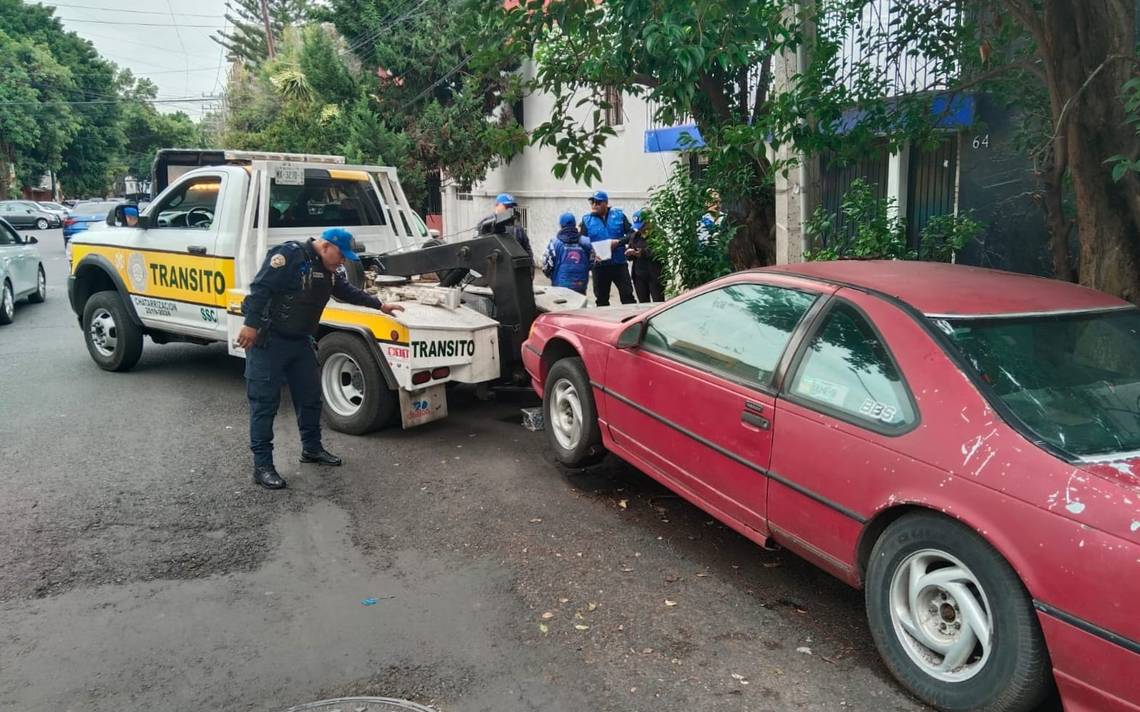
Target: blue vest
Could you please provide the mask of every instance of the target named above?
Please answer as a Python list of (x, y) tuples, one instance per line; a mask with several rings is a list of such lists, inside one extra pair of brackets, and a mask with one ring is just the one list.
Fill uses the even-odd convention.
[[(621, 239), (625, 237), (623, 232), (625, 220), (624, 212), (617, 208), (610, 208), (605, 221), (591, 213), (584, 216), (582, 221), (585, 226), (588, 239), (592, 243), (608, 240)], [(600, 265), (615, 264), (627, 264), (624, 249), (619, 248), (613, 250), (611, 259), (599, 262)]]
[(580, 243), (565, 243), (555, 237), (556, 242), (554, 249), (557, 265), (554, 273), (551, 278), (552, 286), (569, 288), (582, 293), (586, 292), (591, 267), (588, 250)]

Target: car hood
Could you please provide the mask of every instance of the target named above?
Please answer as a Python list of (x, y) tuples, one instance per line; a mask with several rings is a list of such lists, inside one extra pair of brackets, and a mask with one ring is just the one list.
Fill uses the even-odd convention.
[(620, 323), (632, 317), (636, 317), (651, 308), (655, 304), (637, 304), (635, 305), (619, 305), (604, 307), (598, 307), (570, 310), (559, 312), (559, 316), (572, 318), (579, 320), (612, 323)]

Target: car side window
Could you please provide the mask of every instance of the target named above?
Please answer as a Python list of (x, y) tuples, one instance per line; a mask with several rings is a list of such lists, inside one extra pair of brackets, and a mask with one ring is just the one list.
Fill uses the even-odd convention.
[(153, 220), (151, 227), (156, 228), (209, 229), (214, 220), (221, 184), (221, 178), (214, 176), (203, 176), (189, 181), (176, 188), (172, 194), (166, 197), (158, 209), (152, 212)]
[(833, 413), (838, 417), (885, 432), (905, 430), (918, 421), (909, 391), (895, 362), (882, 340), (866, 317), (850, 303), (840, 302), (832, 307), (806, 349), (790, 389), (791, 394)]
[(5, 246), (17, 244), (21, 244), (22, 242), (14, 231), (8, 225), (0, 224), (0, 246)]
[(780, 287), (754, 284), (734, 284), (693, 297), (655, 316), (648, 321), (642, 347), (649, 351), (674, 358), (754, 385), (767, 386), (795, 328), (815, 300), (815, 295)]

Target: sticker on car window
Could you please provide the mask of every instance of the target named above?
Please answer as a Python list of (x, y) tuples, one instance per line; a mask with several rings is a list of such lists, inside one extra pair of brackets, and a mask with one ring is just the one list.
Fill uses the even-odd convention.
[(806, 377), (801, 382), (797, 390), (800, 394), (821, 402), (836, 406), (843, 406), (849, 389), (847, 386), (818, 378)]
[(877, 401), (869, 397), (865, 398), (860, 408), (860, 413), (869, 417), (889, 424), (894, 422), (898, 411), (896, 407)]

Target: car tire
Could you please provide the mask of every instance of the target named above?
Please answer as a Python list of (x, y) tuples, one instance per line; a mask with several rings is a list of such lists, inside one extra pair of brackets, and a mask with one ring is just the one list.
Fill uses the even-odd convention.
[[(1035, 708), (1050, 691), (1050, 663), (1031, 600), (1016, 573), (997, 551), (968, 527), (934, 513), (906, 514), (887, 527), (873, 547), (866, 574), (866, 608), (872, 636), (887, 667), (903, 686), (929, 705), (945, 711), (1023, 712)], [(963, 653), (954, 654), (956, 642)]]
[(35, 225), (38, 230), (46, 230), (49, 226), (49, 221), (43, 218), (38, 218)]
[(323, 409), (326, 420), (334, 430), (354, 435), (362, 435), (382, 428), (392, 423), (398, 414), (398, 395), (387, 386), (376, 357), (359, 336), (341, 332), (334, 332), (320, 339), (318, 346)]
[(15, 307), (15, 302), (13, 289), (11, 283), (5, 279), (0, 290), (0, 325), (6, 325), (10, 324), (14, 321)]
[(545, 382), (543, 402), (544, 429), (547, 434), (547, 439), (559, 463), (570, 468), (580, 468), (595, 464), (605, 456), (591, 385), (582, 360), (576, 357), (560, 359), (551, 367)]
[(38, 267), (37, 280), (37, 290), (28, 296), (29, 303), (43, 303), (46, 299), (46, 276), (42, 265)]
[(120, 295), (114, 291), (100, 291), (91, 296), (84, 306), (82, 323), (86, 345), (93, 360), (103, 370), (119, 372), (128, 371), (137, 364), (143, 350), (143, 335), (141, 327), (133, 321)]

